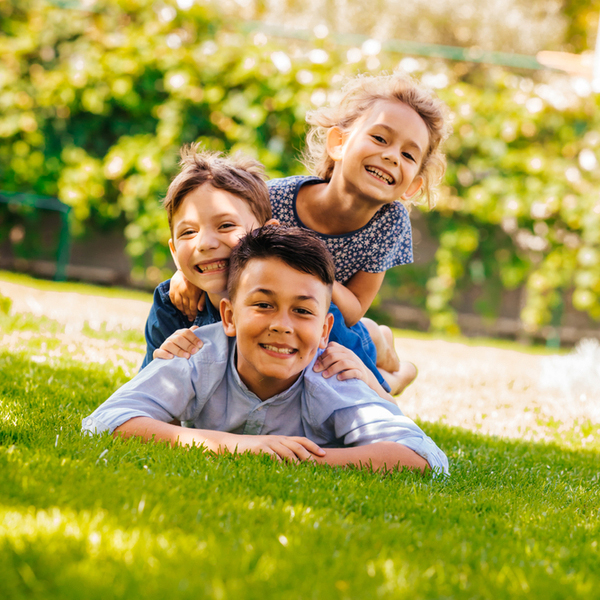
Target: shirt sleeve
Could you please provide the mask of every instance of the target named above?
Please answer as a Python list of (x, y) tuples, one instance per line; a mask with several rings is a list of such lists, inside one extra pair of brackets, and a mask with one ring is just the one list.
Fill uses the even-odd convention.
[[(176, 418), (182, 421), (194, 421), (225, 375), (227, 364), (227, 343), (224, 334), (216, 339), (211, 336), (215, 329), (208, 326), (202, 331), (203, 347), (189, 359), (179, 358), (168, 360), (155, 359), (151, 364), (113, 394), (89, 416), (82, 420), (82, 431), (92, 434), (107, 432), (113, 433), (116, 428), (134, 417), (146, 417), (165, 422), (169, 422)], [(195, 334), (200, 337), (199, 329)], [(217, 327), (222, 330), (220, 323)]]
[(190, 361), (176, 358), (168, 361), (157, 359), (118, 390), (82, 422), (82, 430), (94, 434), (102, 433), (106, 431), (113, 433), (116, 428), (134, 417), (147, 417), (160, 421), (169, 422), (176, 418), (186, 420), (188, 406), (195, 396), (190, 369)]
[(426, 460), (434, 471), (448, 473), (448, 461), (446, 456), (412, 419), (404, 415), (396, 405), (381, 398), (363, 382), (356, 379), (340, 381), (335, 378), (325, 379), (312, 372), (312, 365), (305, 372), (310, 383), (307, 387), (307, 416), (311, 427), (318, 437), (315, 442), (340, 446), (361, 446), (383, 441), (391, 441), (402, 444), (411, 449)]
[(382, 404), (374, 403), (347, 408), (335, 411), (331, 417), (331, 423), (337, 438), (343, 441), (344, 446), (359, 446), (384, 441), (392, 441), (403, 445), (409, 448), (426, 460), (432, 469), (439, 472), (448, 473), (448, 461), (446, 456), (412, 419), (393, 410), (394, 405), (388, 401), (389, 407)]

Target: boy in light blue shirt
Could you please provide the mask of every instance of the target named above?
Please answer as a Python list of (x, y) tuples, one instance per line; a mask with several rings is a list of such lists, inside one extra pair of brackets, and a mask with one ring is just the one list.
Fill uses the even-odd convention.
[[(105, 432), (187, 446), (201, 446), (216, 453), (237, 452), (268, 453), (279, 459), (295, 461), (309, 460), (335, 465), (370, 466), (374, 469), (410, 468), (448, 472), (448, 459), (430, 438), (393, 403), (381, 397), (361, 379), (326, 379), (312, 367), (326, 345), (334, 317), (328, 312), (335, 272), (333, 262), (323, 243), (307, 230), (267, 226), (248, 234), (232, 252), (229, 265), (228, 297), (220, 301), (221, 323), (205, 326), (193, 332), (204, 342), (202, 348), (188, 359), (155, 360), (83, 421), (83, 429), (92, 433)], [(193, 429), (172, 424), (173, 419), (193, 424)]]

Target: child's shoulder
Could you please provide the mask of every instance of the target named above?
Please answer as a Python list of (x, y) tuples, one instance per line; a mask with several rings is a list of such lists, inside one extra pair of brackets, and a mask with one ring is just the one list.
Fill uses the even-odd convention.
[(184, 313), (177, 308), (170, 299), (170, 279), (159, 284), (155, 289), (153, 297), (153, 304), (151, 310), (151, 315), (153, 315), (159, 320), (165, 320), (176, 323), (177, 328), (189, 327), (195, 325), (200, 327), (220, 321), (218, 310), (212, 306), (207, 296), (203, 310), (199, 311), (194, 321), (190, 322)]
[(203, 345), (197, 353), (191, 356), (188, 360), (194, 362), (209, 363), (212, 365), (219, 363), (225, 363), (229, 360), (230, 354), (234, 351), (235, 345), (233, 338), (228, 337), (225, 333), (221, 323), (213, 323), (200, 328), (194, 331), (194, 335), (203, 341)]
[(402, 202), (398, 201), (394, 201), (381, 207), (371, 220), (369, 224), (362, 231), (373, 231), (384, 232), (384, 237), (391, 238), (397, 238), (399, 234), (406, 230), (411, 230), (411, 225), (409, 212)]
[(168, 306), (174, 306), (171, 301), (169, 296), (170, 288), (170, 284), (171, 280), (169, 279), (162, 282), (155, 288), (153, 302), (157, 304)]
[(295, 175), (287, 177), (271, 179), (267, 181), (267, 185), (271, 194), (274, 192), (284, 192), (293, 193), (305, 182), (314, 180), (317, 181), (322, 181), (319, 177), (307, 175)]
[(395, 413), (402, 414), (397, 406), (382, 398), (364, 382), (358, 379), (338, 380), (337, 377), (326, 378), (320, 373), (315, 373), (312, 369), (314, 362), (306, 368), (304, 375), (304, 386), (307, 406), (311, 419), (320, 423), (325, 423), (334, 412), (346, 409), (357, 409), (369, 405), (381, 405)]

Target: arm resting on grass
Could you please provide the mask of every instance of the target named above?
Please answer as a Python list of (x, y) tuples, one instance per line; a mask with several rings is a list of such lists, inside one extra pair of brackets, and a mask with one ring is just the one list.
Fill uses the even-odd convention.
[(326, 453), (318, 445), (304, 437), (296, 436), (268, 435), (242, 435), (213, 430), (185, 428), (146, 417), (134, 417), (115, 429), (113, 435), (121, 435), (125, 437), (139, 437), (145, 441), (164, 441), (174, 446), (193, 446), (202, 447), (218, 454), (251, 452), (257, 454), (263, 453), (271, 455), (275, 458), (297, 462), (322, 456)]
[(383, 470), (388, 471), (404, 468), (417, 469), (423, 473), (430, 468), (426, 460), (404, 445), (393, 442), (379, 442), (363, 446), (340, 448), (328, 448), (325, 455), (321, 457), (315, 456), (314, 460), (319, 463), (334, 466), (353, 465), (363, 468), (371, 468), (375, 471)]
[(174, 446), (178, 445), (203, 447), (218, 454), (238, 452), (266, 453), (295, 462), (312, 459), (319, 463), (334, 466), (354, 465), (375, 470), (392, 470), (404, 467), (419, 470), (423, 472), (429, 468), (427, 461), (405, 446), (392, 442), (381, 442), (359, 447), (322, 449), (305, 438), (273, 435), (266, 436), (240, 435), (219, 431), (184, 428), (145, 417), (135, 417), (115, 429), (114, 434), (126, 437), (139, 437), (146, 441), (164, 441)]

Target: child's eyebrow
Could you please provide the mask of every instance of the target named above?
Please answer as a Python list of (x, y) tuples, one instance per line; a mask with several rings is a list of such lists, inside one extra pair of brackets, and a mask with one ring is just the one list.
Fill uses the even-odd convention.
[(194, 224), (190, 221), (187, 221), (183, 220), (185, 221), (180, 221), (176, 223), (175, 228), (175, 230), (179, 230), (179, 229), (191, 226)]
[(219, 220), (225, 218), (233, 218), (238, 215), (236, 214), (238, 213), (229, 212), (225, 212), (213, 215), (214, 220)]

